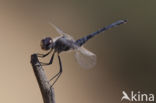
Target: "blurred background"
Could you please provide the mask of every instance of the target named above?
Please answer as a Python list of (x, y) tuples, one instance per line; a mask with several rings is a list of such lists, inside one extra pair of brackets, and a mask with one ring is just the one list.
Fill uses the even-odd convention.
[[(43, 103), (40, 91), (30, 63), (30, 55), (34, 53), (47, 53), (40, 49), (40, 40), (48, 35), (53, 38), (58, 36), (57, 32), (48, 24), (52, 22), (63, 30), (71, 35), (76, 39), (80, 38), (120, 19), (127, 19), (128, 23), (117, 27), (105, 32), (90, 40), (84, 45), (85, 47), (97, 55), (97, 64), (94, 68), (87, 70), (81, 68), (74, 58), (74, 52), (61, 54), (63, 65), (63, 74), (54, 86), (56, 103), (120, 103), (123, 89), (128, 93), (132, 91), (144, 93), (152, 93), (156, 95), (156, 85), (155, 81), (156, 75), (156, 34), (155, 27), (156, 23), (155, 21), (156, 15), (155, 11), (156, 7), (156, 1), (154, 0), (100, 0), (23, 0), (0, 0), (0, 43), (1, 51), (0, 55), (1, 59), (0, 66), (1, 66), (0, 73), (0, 103)], [(56, 57), (55, 57), (53, 65), (45, 67), (45, 69), (48, 78), (52, 77), (59, 69), (58, 61)], [(50, 55), (45, 59), (40, 60), (46, 62), (50, 59)]]

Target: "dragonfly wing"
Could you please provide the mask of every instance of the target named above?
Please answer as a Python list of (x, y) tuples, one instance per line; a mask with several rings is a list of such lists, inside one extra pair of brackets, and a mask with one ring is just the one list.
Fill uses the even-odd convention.
[(55, 25), (53, 23), (49, 23), (60, 35), (64, 35), (64, 32)]
[(84, 47), (80, 47), (76, 49), (75, 56), (77, 61), (83, 68), (88, 69), (89, 69), (95, 66), (96, 64), (96, 55), (93, 53), (89, 51), (85, 48)]
[(48, 23), (54, 28), (55, 28), (55, 29), (60, 35), (65, 37), (66, 38), (70, 40), (74, 40), (74, 38), (68, 34), (64, 32), (58, 27), (52, 23)]

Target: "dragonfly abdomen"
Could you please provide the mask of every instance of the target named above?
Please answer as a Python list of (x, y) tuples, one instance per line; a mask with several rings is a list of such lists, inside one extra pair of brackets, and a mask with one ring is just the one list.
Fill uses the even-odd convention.
[(123, 24), (127, 22), (127, 20), (119, 20), (101, 29), (97, 30), (97, 31), (90, 34), (82, 38), (78, 39), (75, 43), (80, 46), (81, 46), (87, 41), (96, 35), (101, 33), (102, 32), (103, 32), (113, 27), (117, 26), (121, 24)]

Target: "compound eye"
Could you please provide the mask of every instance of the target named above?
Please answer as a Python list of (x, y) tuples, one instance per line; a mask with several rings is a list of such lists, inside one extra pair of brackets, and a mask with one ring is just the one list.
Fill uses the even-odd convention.
[(53, 41), (52, 38), (49, 42), (49, 44), (53, 44)]
[(41, 49), (45, 50), (49, 50), (50, 49), (53, 42), (51, 38), (49, 37), (45, 37), (47, 38), (42, 39), (40, 43)]

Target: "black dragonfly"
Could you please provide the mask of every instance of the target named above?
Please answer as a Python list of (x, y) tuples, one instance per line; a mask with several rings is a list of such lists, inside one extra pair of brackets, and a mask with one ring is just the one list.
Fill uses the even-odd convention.
[(101, 29), (97, 30), (97, 31), (90, 34), (77, 40), (76, 40), (71, 36), (68, 34), (64, 32), (59, 28), (53, 24), (51, 24), (56, 30), (56, 31), (61, 35), (53, 39), (50, 37), (43, 38), (40, 45), (42, 49), (48, 51), (48, 50), (50, 51), (45, 54), (37, 54), (37, 56), (43, 58), (50, 54), (53, 51), (52, 57), (51, 58), (49, 62), (50, 63), (44, 63), (40, 62), (41, 65), (43, 66), (52, 64), (53, 62), (54, 56), (56, 52), (58, 55), (58, 57), (60, 68), (59, 72), (48, 81), (50, 81), (56, 78), (54, 82), (53, 82), (51, 86), (53, 86), (56, 82), (62, 73), (62, 64), (61, 59), (59, 54), (62, 52), (73, 51), (75, 51), (75, 56), (78, 63), (83, 67), (87, 69), (92, 67), (95, 66), (96, 62), (96, 55), (85, 48), (84, 49), (83, 44), (87, 42), (88, 40), (97, 35), (109, 29), (117, 26), (121, 24), (123, 24), (127, 22), (127, 20), (119, 20)]

